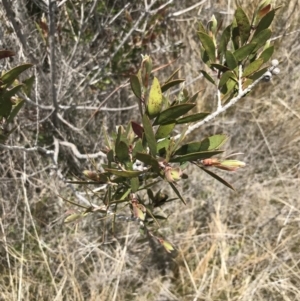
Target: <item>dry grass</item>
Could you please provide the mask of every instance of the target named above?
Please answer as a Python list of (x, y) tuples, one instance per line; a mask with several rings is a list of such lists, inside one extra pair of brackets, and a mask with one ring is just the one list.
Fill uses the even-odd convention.
[[(300, 9), (298, 1), (284, 1), (273, 28), (275, 36), (285, 35), (276, 40), (277, 50), (275, 56), (282, 61), (281, 74), (270, 83), (263, 83), (233, 109), (200, 130), (193, 136), (202, 137), (216, 133), (226, 133), (231, 137), (225, 153), (243, 152), (242, 159), (247, 162), (247, 168), (232, 174), (223, 172), (219, 173), (236, 187), (236, 192), (232, 192), (213, 179), (195, 169), (189, 169), (189, 182), (181, 186), (189, 202), (185, 207), (179, 202), (167, 209), (171, 214), (167, 223), (163, 224), (162, 231), (178, 248), (177, 254), (168, 256), (157, 245), (139, 241), (138, 226), (133, 223), (117, 223), (117, 229), (112, 234), (110, 221), (102, 221), (96, 216), (89, 217), (78, 224), (62, 225), (63, 213), (70, 208), (58, 198), (58, 194), (70, 197), (67, 188), (47, 170), (43, 171), (44, 163), (36, 155), (4, 152), (1, 157), (3, 176), (0, 185), (0, 234), (0, 300), (54, 300), (58, 301), (101, 300), (146, 300), (165, 301), (180, 300), (214, 301), (218, 300), (237, 301), (289, 301), (300, 300), (300, 201), (299, 196), (300, 178), (300, 132), (299, 78), (300, 70), (300, 32), (288, 33), (298, 29)], [(234, 7), (231, 1), (222, 6), (221, 1), (207, 1), (199, 10), (190, 12), (190, 17), (178, 21), (178, 27), (186, 46), (179, 63), (183, 64), (182, 74), (189, 80), (195, 77), (201, 67), (194, 32), (196, 14), (198, 18), (207, 17), (212, 13), (223, 12), (230, 19)], [(214, 91), (200, 80), (187, 88), (195, 92), (201, 87), (207, 87), (199, 107), (214, 95)], [(22, 180), (23, 162), (31, 173)], [(250, 1), (240, 1), (244, 7)]]

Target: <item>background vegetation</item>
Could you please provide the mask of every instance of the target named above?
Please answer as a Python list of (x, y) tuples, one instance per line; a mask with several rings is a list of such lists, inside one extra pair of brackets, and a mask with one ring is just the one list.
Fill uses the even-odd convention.
[[(191, 94), (205, 87), (198, 103), (198, 109), (207, 108), (210, 98), (212, 105), (216, 100), (213, 89), (199, 74), (201, 66), (199, 43), (196, 33), (198, 19), (206, 23), (213, 14), (227, 22), (231, 20), (236, 4), (241, 5), (250, 16), (259, 1), (184, 1), (152, 1), (147, 11), (144, 0), (132, 5), (127, 1), (58, 1), (54, 11), (55, 20), (49, 20), (48, 7), (41, 1), (4, 1), (0, 11), (0, 36), (1, 48), (15, 51), (17, 55), (9, 60), (0, 60), (4, 70), (25, 62), (36, 64), (27, 74), (36, 78), (31, 94), (15, 122), (18, 127), (1, 149), (0, 164), (0, 300), (264, 300), (296, 300), (300, 299), (299, 168), (300, 125), (299, 88), (300, 59), (299, 8), (298, 1), (273, 1), (275, 6), (281, 5), (272, 28), (276, 49), (274, 57), (282, 61), (280, 75), (268, 83), (263, 83), (234, 107), (211, 123), (203, 126), (192, 134), (191, 140), (225, 132), (230, 138), (226, 154), (241, 151), (248, 167), (235, 173), (220, 172), (238, 191), (233, 192), (197, 169), (189, 169), (189, 184), (182, 187), (188, 203), (185, 207), (180, 201), (168, 208), (169, 218), (161, 230), (178, 248), (177, 254), (167, 254), (157, 245), (141, 241), (135, 222), (119, 222), (113, 233), (110, 220), (102, 220), (94, 214), (77, 224), (63, 224), (64, 217), (75, 209), (57, 196), (73, 200), (85, 194), (84, 188), (67, 185), (64, 180), (102, 163), (103, 126), (110, 130), (136, 116), (136, 103), (128, 88), (128, 76), (139, 68), (141, 54), (150, 54), (157, 68), (174, 61), (171, 65), (156, 73), (159, 79), (164, 79), (180, 65), (180, 76), (187, 79), (186, 87)], [(57, 157), (55, 163), (44, 153), (38, 150), (25, 152), (17, 148), (36, 146), (56, 151)], [(52, 110), (58, 110), (58, 119), (52, 117)]]

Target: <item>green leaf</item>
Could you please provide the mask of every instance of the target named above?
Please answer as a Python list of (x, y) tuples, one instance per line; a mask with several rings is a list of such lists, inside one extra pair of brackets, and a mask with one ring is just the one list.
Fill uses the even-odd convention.
[(137, 177), (132, 178), (130, 179), (131, 183), (131, 191), (134, 193), (138, 191), (139, 187), (139, 178)]
[(193, 95), (192, 95), (188, 101), (188, 102), (192, 103), (196, 102), (198, 95), (201, 90), (197, 92)]
[(207, 33), (204, 25), (199, 21), (198, 25), (199, 25), (198, 31), (203, 33)]
[(154, 77), (149, 94), (149, 96), (147, 104), (147, 110), (148, 114), (151, 119), (157, 116), (161, 111), (163, 104), (162, 93), (159, 81), (158, 80), (156, 77)]
[(150, 122), (149, 117), (145, 114), (144, 113), (143, 120), (144, 132), (150, 151), (150, 153), (154, 156), (156, 156), (157, 144), (153, 130), (153, 128)]
[(12, 122), (14, 118), (18, 113), (23, 106), (25, 102), (24, 100), (20, 100), (17, 104), (12, 106), (12, 109), (9, 116), (7, 120), (8, 123)]
[(231, 71), (225, 71), (227, 72), (223, 73), (220, 79), (219, 83), (218, 88), (222, 88), (228, 81), (229, 79), (233, 79), (233, 78), (237, 80), (236, 77), (235, 73)]
[(124, 162), (129, 160), (129, 149), (127, 145), (124, 141), (120, 141), (116, 148), (115, 152), (117, 157), (120, 162)]
[(232, 25), (231, 35), (231, 39), (233, 46), (234, 50), (236, 50), (240, 48), (241, 47), (240, 42), (239, 28), (238, 27), (235, 19), (234, 18)]
[(131, 75), (130, 78), (130, 82), (131, 88), (133, 92), (137, 98), (141, 99), (142, 95), (142, 89), (140, 81), (138, 76), (136, 75)]
[(221, 93), (224, 95), (228, 95), (237, 85), (237, 79), (233, 79), (231, 76), (227, 81), (225, 85), (223, 85), (221, 89)]
[(249, 77), (250, 79), (255, 80), (261, 77), (261, 76), (268, 71), (268, 67), (264, 67), (266, 68), (263, 68), (260, 70), (256, 72), (250, 76)]
[(117, 176), (128, 178), (132, 178), (137, 177), (142, 174), (146, 172), (144, 171), (135, 171), (121, 170), (109, 168), (105, 168), (105, 171)]
[(13, 83), (16, 78), (23, 72), (34, 65), (30, 64), (22, 64), (24, 65), (20, 65), (10, 70), (1, 76), (0, 80), (5, 84), (8, 86)]
[(199, 71), (203, 74), (203, 75), (205, 79), (206, 79), (213, 84), (216, 85), (214, 80), (213, 79), (206, 71), (202, 70)]
[(171, 81), (178, 73), (180, 69), (180, 67), (176, 69), (169, 77), (165, 82), (164, 84), (165, 84)]
[(116, 149), (121, 140), (122, 136), (124, 132), (124, 128), (121, 126), (119, 126), (118, 129), (117, 137), (115, 143), (115, 152), (116, 150)]
[(164, 139), (160, 141), (157, 144), (157, 149), (158, 153), (162, 156), (165, 154), (169, 147), (170, 141), (172, 140), (168, 139)]
[(155, 137), (156, 139), (160, 139), (167, 138), (174, 128), (176, 124), (177, 123), (169, 123), (171, 124), (164, 125), (160, 125), (156, 132)]
[(109, 165), (110, 163), (115, 161), (114, 156), (114, 152), (112, 149), (108, 151), (107, 154), (107, 160), (109, 161)]
[(201, 32), (198, 33), (198, 34), (203, 47), (204, 47), (205, 51), (206, 51), (209, 58), (211, 62), (215, 62), (216, 58), (216, 50), (215, 45), (212, 39), (208, 34)]
[(176, 124), (181, 124), (195, 122), (203, 119), (209, 115), (211, 113), (205, 112), (201, 112), (203, 113), (198, 113), (186, 116), (182, 118), (176, 120)]
[(155, 158), (148, 154), (144, 153), (137, 153), (136, 155), (136, 159), (144, 163), (145, 165), (150, 166), (151, 166), (153, 170), (157, 173), (160, 173), (160, 169), (158, 161)]
[(260, 20), (260, 22), (258, 24), (254, 33), (254, 37), (256, 36), (262, 31), (268, 28), (271, 24), (275, 16), (275, 11), (274, 9), (270, 11)]
[(238, 63), (234, 55), (231, 51), (227, 50), (225, 54), (226, 64), (227, 65), (229, 69), (234, 70), (238, 65)]
[(25, 94), (29, 97), (30, 97), (32, 88), (33, 85), (35, 80), (35, 76), (32, 76), (26, 79), (22, 82), (23, 86), (23, 90)]
[(117, 203), (119, 203), (127, 199), (127, 198), (131, 191), (131, 188), (127, 188), (127, 190), (124, 186), (124, 188), (120, 189), (117, 190), (114, 194), (111, 199), (115, 201), (111, 201), (110, 204)]
[(224, 29), (224, 30), (221, 36), (219, 46), (219, 54), (221, 58), (225, 55), (227, 48), (227, 46), (230, 40), (231, 36), (231, 24)]
[(219, 64), (212, 63), (211, 66), (212, 67), (218, 70), (218, 71), (225, 72), (229, 70), (229, 68), (223, 65)]
[(185, 200), (181, 195), (179, 191), (175, 185), (171, 182), (168, 182), (172, 188), (175, 193), (178, 197), (183, 203), (184, 204), (186, 205), (186, 201)]
[(198, 165), (196, 165), (208, 174), (226, 186), (235, 191), (234, 187), (222, 178), (216, 174), (209, 170), (205, 168)]
[[(22, 88), (22, 85), (18, 85), (9, 90), (6, 90), (0, 97), (0, 116), (2, 116), (6, 118), (8, 118), (11, 113), (14, 104), (11, 99), (11, 97), (15, 96), (18, 91)], [(15, 114), (19, 111), (21, 107), (20, 107), (13, 113)], [(12, 115), (12, 118), (9, 120), (11, 120), (16, 116), (14, 115)]]
[(140, 138), (135, 144), (132, 152), (133, 157), (135, 157), (138, 152), (141, 152), (146, 151), (143, 146), (142, 141)]
[(154, 122), (153, 126), (154, 125), (158, 125), (174, 123), (175, 120), (179, 117), (185, 114), (189, 111), (194, 108), (196, 104), (187, 103), (185, 104), (181, 104), (173, 106), (172, 106), (161, 112)]
[(274, 47), (273, 45), (269, 47), (263, 50), (263, 51), (259, 57), (260, 58), (262, 58), (264, 63), (266, 63), (272, 56), (274, 52)]
[(233, 53), (235, 57), (238, 61), (241, 61), (248, 57), (253, 51), (255, 49), (256, 45), (257, 44), (251, 43), (250, 43), (243, 46), (238, 49)]
[(172, 80), (168, 82), (167, 82), (161, 86), (161, 90), (163, 94), (165, 92), (169, 89), (175, 86), (180, 84), (186, 80), (184, 79), (174, 79), (176, 80)]
[(1, 116), (7, 118), (10, 114), (12, 109), (13, 103), (9, 100), (11, 99), (3, 99), (1, 96), (0, 99), (0, 118)]
[(171, 162), (177, 162), (181, 163), (189, 161), (194, 161), (209, 158), (215, 155), (222, 153), (224, 151), (218, 150), (214, 151), (204, 151), (200, 152), (192, 153), (171, 158), (170, 161)]
[(199, 152), (208, 151), (219, 149), (220, 147), (224, 145), (228, 138), (228, 136), (223, 134), (217, 134), (219, 135), (214, 135), (206, 138), (204, 139), (200, 142), (192, 142), (181, 146), (175, 153), (175, 155), (184, 155), (186, 154)]
[(258, 71), (260, 67), (261, 67), (264, 62), (263, 59), (260, 58), (256, 60), (251, 63), (245, 68), (243, 73), (243, 77), (247, 77), (251, 75), (257, 71)]
[(5, 101), (9, 101), (11, 98), (12, 97), (16, 95), (18, 91), (19, 92), (23, 86), (24, 85), (20, 84), (15, 86), (12, 89), (6, 90), (2, 97)]
[(260, 48), (265, 45), (265, 44), (270, 38), (272, 34), (271, 30), (269, 29), (264, 29), (255, 36), (253, 38), (251, 42), (251, 43), (255, 43), (257, 44), (253, 51), (254, 52), (255, 52)]
[(246, 14), (241, 7), (238, 7), (235, 12), (235, 17), (239, 31), (240, 38), (241, 40), (241, 44), (244, 45), (247, 41), (250, 35), (251, 27), (249, 20)]

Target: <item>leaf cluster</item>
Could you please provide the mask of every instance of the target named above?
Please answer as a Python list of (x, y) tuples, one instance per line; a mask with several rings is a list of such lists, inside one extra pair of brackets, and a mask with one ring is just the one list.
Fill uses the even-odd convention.
[[(7, 71), (2, 73), (0, 77), (0, 121), (1, 125), (0, 132), (0, 143), (5, 143), (8, 137), (15, 129), (8, 129), (8, 125), (13, 122), (13, 120), (19, 112), (22, 107), (23, 107), (25, 100), (16, 94), (22, 90), (26, 95), (29, 95), (31, 90), (32, 85), (34, 81), (34, 77), (27, 78), (22, 82), (18, 82), (18, 76), (32, 66), (32, 64), (24, 64), (15, 67)], [(0, 50), (0, 59), (3, 59), (11, 57), (15, 55), (14, 52), (7, 50)]]
[[(92, 212), (101, 212), (105, 216), (112, 215), (116, 218), (125, 210), (129, 210), (130, 214), (129, 219), (139, 221), (140, 229), (147, 237), (155, 238), (170, 253), (173, 249), (172, 245), (156, 233), (160, 225), (159, 220), (168, 219), (157, 210), (167, 203), (179, 200), (186, 205), (186, 200), (180, 189), (179, 182), (188, 179), (185, 169), (192, 164), (196, 166), (223, 184), (232, 189), (231, 185), (209, 169), (212, 167), (228, 171), (234, 171), (246, 165), (243, 161), (220, 159), (215, 156), (223, 153), (222, 146), (226, 141), (228, 137), (223, 134), (214, 135), (198, 141), (184, 142), (189, 126), (206, 118), (211, 112), (194, 112), (199, 94), (190, 95), (184, 87), (174, 96), (170, 92), (172, 88), (182, 84), (185, 80), (178, 77), (178, 68), (164, 81), (160, 81), (152, 72), (153, 68), (151, 58), (146, 54), (142, 59), (141, 66), (137, 73), (130, 76), (131, 89), (135, 96), (139, 107), (139, 118), (130, 122), (125, 126), (119, 126), (116, 132), (111, 134), (105, 132), (106, 147), (102, 150), (106, 155), (106, 161), (100, 169), (83, 171), (87, 180), (73, 181), (73, 183), (83, 184), (105, 185), (106, 191), (101, 197), (103, 205), (93, 205), (86, 207), (84, 212), (71, 215), (67, 217), (66, 222), (77, 220)], [(235, 13), (233, 22), (221, 32), (221, 24), (213, 17), (206, 27), (200, 22), (199, 29), (199, 35), (203, 61), (216, 76), (216, 80), (205, 71), (201, 71), (207, 80), (214, 84), (222, 96), (223, 102), (227, 102), (265, 73), (267, 68), (262, 66), (272, 57), (274, 47), (268, 43), (272, 33), (269, 28), (274, 18), (276, 9), (272, 9), (269, 1), (263, 1), (258, 7), (250, 22), (242, 8), (238, 7)], [(157, 185), (161, 188), (165, 182), (173, 190), (175, 198), (166, 194), (160, 189), (154, 193)], [(181, 134), (177, 136), (173, 135), (176, 130)]]
[(260, 3), (253, 16), (251, 22), (241, 6), (236, 9), (233, 22), (221, 31), (222, 22), (218, 22), (214, 15), (205, 27), (200, 21), (198, 35), (201, 42), (201, 54), (203, 62), (209, 67), (212, 72), (212, 76), (204, 70), (201, 71), (204, 77), (218, 88), (223, 102), (227, 102), (238, 94), (239, 90), (239, 83), (243, 84), (240, 88), (245, 89), (264, 74), (269, 69), (265, 65), (270, 59), (274, 51), (274, 46), (270, 44), (270, 38), (272, 34), (270, 27), (275, 16), (277, 8), (272, 9), (271, 2), (267, 0)]

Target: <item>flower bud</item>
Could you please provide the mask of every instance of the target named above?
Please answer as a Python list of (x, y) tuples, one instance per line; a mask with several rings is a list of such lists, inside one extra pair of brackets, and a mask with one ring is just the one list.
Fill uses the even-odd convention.
[(169, 166), (165, 168), (165, 177), (168, 182), (174, 182), (179, 181), (182, 177), (182, 171), (179, 167), (177, 168), (173, 168)]
[(246, 166), (245, 162), (244, 162), (237, 160), (223, 160), (225, 161), (221, 161), (218, 166), (214, 166), (220, 169), (226, 170), (229, 171), (234, 171), (238, 169), (239, 168), (244, 167)]
[(272, 73), (269, 71), (267, 71), (264, 75), (263, 79), (264, 81), (269, 82), (272, 78)]
[(272, 71), (273, 76), (274, 75), (278, 75), (280, 73), (280, 69), (277, 67), (278, 68), (274, 68)]
[(277, 59), (273, 59), (271, 62), (272, 66), (276, 67), (277, 66), (279, 65), (279, 61)]

